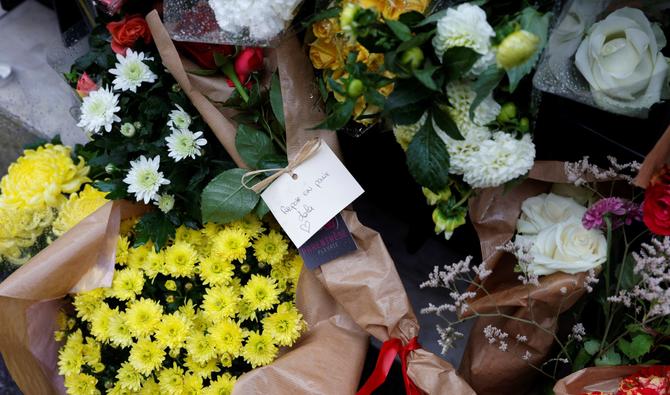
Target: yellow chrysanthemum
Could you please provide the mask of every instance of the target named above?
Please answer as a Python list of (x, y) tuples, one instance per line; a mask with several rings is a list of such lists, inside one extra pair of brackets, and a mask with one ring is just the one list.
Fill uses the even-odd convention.
[(251, 246), (251, 242), (249, 236), (244, 232), (238, 229), (226, 227), (213, 238), (211, 251), (212, 255), (224, 260), (231, 261), (235, 260), (242, 261), (246, 258), (247, 248)]
[(129, 241), (127, 237), (119, 235), (117, 241), (117, 245), (115, 258), (116, 264), (123, 265), (127, 264), (129, 255)]
[(190, 321), (186, 319), (183, 315), (174, 313), (176, 314), (164, 315), (157, 327), (155, 335), (156, 340), (163, 348), (167, 347), (171, 349), (176, 349), (181, 348), (188, 335), (191, 325)]
[(243, 288), (242, 291), (242, 297), (253, 309), (261, 311), (269, 310), (276, 304), (279, 302), (279, 293), (275, 279), (254, 274)]
[(236, 382), (237, 378), (233, 376), (228, 373), (225, 373), (220, 376), (214, 381), (212, 381), (208, 387), (204, 389), (203, 395), (228, 395), (232, 394), (232, 391)]
[(204, 240), (203, 234), (198, 230), (192, 229), (182, 225), (176, 229), (175, 242), (184, 242), (196, 247), (201, 246)]
[(211, 242), (216, 236), (223, 228), (221, 225), (213, 223), (206, 223), (201, 230), (203, 237), (203, 246), (210, 250), (211, 246)]
[(159, 386), (162, 393), (169, 395), (181, 395), (183, 386), (184, 376), (184, 370), (175, 363), (171, 368), (166, 368), (160, 371), (157, 376), (159, 381)]
[(235, 266), (230, 261), (221, 259), (216, 256), (211, 256), (204, 259), (200, 262), (200, 272), (199, 274), (204, 284), (213, 285), (225, 285), (233, 278)]
[(250, 320), (257, 321), (257, 310), (252, 307), (249, 302), (248, 302), (243, 299), (241, 299), (238, 304), (238, 308), (237, 317), (241, 323), (245, 321)]
[(163, 307), (155, 301), (150, 299), (142, 298), (130, 304), (126, 311), (127, 322), (130, 330), (133, 335), (138, 338), (148, 336), (153, 333), (161, 319), (163, 314)]
[(159, 394), (160, 392), (160, 388), (158, 384), (154, 379), (153, 377), (148, 377), (142, 384), (142, 388), (139, 392), (139, 395), (152, 395)]
[(292, 303), (287, 302), (279, 305), (276, 312), (266, 317), (262, 321), (264, 330), (279, 346), (290, 346), (299, 338), (303, 325), (302, 316)]
[(270, 364), (276, 356), (278, 349), (274, 343), (271, 336), (269, 334), (265, 333), (260, 334), (254, 331), (250, 333), (242, 353), (244, 360), (248, 362), (253, 368)]
[(57, 217), (53, 224), (53, 231), (56, 236), (60, 236), (73, 227), (81, 221), (104, 205), (107, 201), (105, 197), (107, 193), (100, 191), (87, 184), (82, 192), (71, 194), (68, 200), (60, 209)]
[(189, 299), (185, 301), (183, 305), (178, 308), (178, 312), (174, 314), (183, 316), (188, 322), (195, 320), (197, 316), (195, 309), (195, 307), (192, 300)]
[(120, 368), (117, 372), (116, 377), (120, 386), (124, 389), (132, 391), (140, 391), (143, 378), (141, 373), (134, 368), (130, 362), (124, 362)]
[(149, 375), (156, 369), (160, 367), (165, 357), (165, 352), (163, 347), (158, 343), (148, 338), (144, 338), (137, 341), (132, 348), (128, 360), (135, 370), (145, 375)]
[(71, 151), (69, 147), (58, 145), (47, 144), (34, 150), (25, 150), (22, 156), (8, 168), (8, 172), (0, 182), (0, 187), (4, 199), (11, 204), (21, 209), (28, 207), (41, 207), (45, 206), (54, 207), (60, 206), (64, 200), (63, 192), (69, 194), (78, 191), (82, 184), (91, 181), (87, 176), (89, 169), (81, 158), (78, 164), (74, 163), (70, 155)]
[(198, 260), (198, 254), (195, 248), (191, 244), (184, 242), (176, 242), (175, 244), (167, 248), (164, 253), (165, 261), (165, 268), (169, 274), (175, 277), (189, 277), (194, 274), (195, 265)]
[(132, 217), (121, 221), (119, 233), (123, 236), (129, 236), (132, 232), (135, 226), (139, 221), (140, 217)]
[(211, 373), (219, 372), (220, 370), (219, 362), (217, 358), (213, 358), (208, 361), (204, 363), (199, 363), (194, 360), (190, 355), (187, 355), (184, 364), (189, 370), (203, 379), (208, 378), (213, 374)]
[(78, 330), (69, 336), (64, 346), (59, 351), (58, 366), (59, 374), (64, 376), (75, 375), (79, 373), (84, 362), (83, 352), (84, 348), (83, 337), (81, 331)]
[(111, 317), (109, 323), (109, 340), (112, 345), (123, 348), (131, 346), (133, 343), (133, 338), (127, 323), (125, 313), (116, 311)]
[(138, 269), (145, 267), (150, 251), (153, 250), (153, 243), (148, 243), (143, 245), (129, 250), (128, 261), (127, 266)]
[(126, 268), (124, 269), (115, 271), (111, 289), (109, 295), (118, 299), (127, 301), (135, 298), (135, 296), (141, 294), (145, 282), (143, 273), (141, 270), (133, 268)]
[(107, 390), (106, 395), (135, 395), (139, 392), (135, 391), (128, 390), (124, 388), (123, 388), (119, 382), (117, 382), (112, 388)]
[(255, 257), (257, 258), (259, 262), (264, 262), (273, 265), (280, 263), (288, 251), (288, 243), (279, 232), (272, 230), (268, 234), (260, 236), (253, 244)]
[(31, 247), (35, 244), (40, 236), (44, 233), (54, 220), (55, 214), (55, 210), (49, 207), (39, 208), (25, 208), (21, 209), (5, 202), (0, 195), (0, 260), (4, 258), (11, 263), (18, 265), (25, 263), (31, 256), (25, 253), (24, 249)]
[(95, 336), (98, 341), (105, 342), (109, 341), (110, 337), (110, 333), (109, 328), (112, 317), (116, 314), (117, 310), (116, 309), (112, 309), (105, 303), (100, 303), (92, 315), (91, 324), (91, 333)]
[(182, 389), (182, 395), (201, 395), (203, 390), (203, 385), (202, 378), (199, 376), (191, 373), (187, 373), (184, 377)]
[(98, 366), (101, 362), (101, 344), (91, 337), (87, 337), (86, 342), (83, 346), (82, 353), (84, 357), (84, 361), (88, 366), (93, 367)]
[(102, 302), (105, 295), (105, 288), (98, 288), (93, 290), (75, 295), (73, 303), (78, 317), (79, 317), (87, 321), (91, 321), (93, 314)]
[(263, 224), (257, 216), (249, 214), (241, 219), (233, 222), (228, 225), (231, 227), (243, 231), (249, 238), (254, 239), (265, 230)]
[(234, 317), (237, 309), (238, 296), (230, 287), (213, 287), (209, 289), (204, 297), (202, 304), (202, 311), (207, 318), (213, 321), (221, 319), (225, 317)]
[(73, 375), (65, 376), (65, 385), (68, 394), (75, 395), (100, 395), (100, 391), (96, 387), (97, 383), (97, 379), (90, 375), (82, 373), (78, 373)]
[(208, 330), (212, 346), (221, 354), (225, 353), (229, 354), (234, 358), (240, 355), (241, 350), (244, 338), (244, 331), (236, 322), (230, 319), (224, 319), (211, 326)]
[(154, 279), (158, 274), (168, 274), (167, 270), (165, 266), (165, 261), (164, 252), (162, 251), (157, 252), (152, 248), (148, 253), (143, 266), (145, 273), (150, 279)]

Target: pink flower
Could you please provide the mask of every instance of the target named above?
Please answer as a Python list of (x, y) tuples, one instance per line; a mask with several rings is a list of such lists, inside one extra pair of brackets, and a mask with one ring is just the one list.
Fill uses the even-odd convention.
[(610, 197), (601, 199), (595, 203), (587, 210), (582, 219), (582, 223), (586, 229), (595, 229), (606, 230), (607, 226), (605, 220), (607, 214), (611, 220), (613, 230), (623, 225), (630, 225), (634, 220), (639, 221), (642, 219), (642, 213), (639, 205), (631, 201), (616, 197)]
[(79, 79), (77, 83), (76, 90), (81, 98), (88, 96), (89, 92), (97, 90), (98, 88), (96, 84), (85, 71)]

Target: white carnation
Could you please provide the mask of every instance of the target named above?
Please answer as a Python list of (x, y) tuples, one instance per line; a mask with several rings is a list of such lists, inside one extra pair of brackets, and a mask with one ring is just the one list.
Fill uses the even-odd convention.
[(147, 60), (154, 60), (150, 57), (145, 57), (145, 54), (141, 52), (135, 52), (128, 48), (125, 56), (118, 54), (116, 55), (118, 62), (115, 67), (108, 71), (117, 77), (112, 81), (115, 90), (136, 92), (137, 88), (146, 82), (151, 83), (157, 79), (157, 75), (142, 61)]
[(490, 49), (490, 39), (495, 36), (494, 30), (488, 23), (486, 19), (486, 13), (480, 7), (468, 3), (464, 3), (454, 8), (449, 8), (445, 16), (438, 21), (437, 28), (437, 33), (432, 42), (437, 56), (441, 59), (448, 48), (457, 47), (467, 47), (472, 49), (483, 56), (488, 53)]
[(84, 97), (81, 109), (81, 113), (80, 120), (77, 126), (82, 127), (89, 133), (98, 133), (103, 127), (105, 131), (110, 132), (112, 128), (113, 123), (121, 121), (120, 117), (115, 114), (121, 109), (118, 105), (119, 96), (113, 93), (110, 88), (106, 87), (90, 92), (88, 96)]
[(526, 174), (533, 166), (535, 154), (535, 147), (529, 135), (524, 135), (522, 139), (517, 139), (507, 133), (501, 132), (495, 132), (492, 138), (481, 143), (478, 150), (471, 155), (463, 167), (463, 173), (464, 181), (474, 188), (485, 188), (498, 186)]
[(209, 4), (213, 11), (218, 24), (223, 31), (235, 34), (248, 34), (251, 39), (265, 41), (274, 38), (285, 28), (287, 23), (293, 19), (294, 11), (301, 0), (209, 0)]

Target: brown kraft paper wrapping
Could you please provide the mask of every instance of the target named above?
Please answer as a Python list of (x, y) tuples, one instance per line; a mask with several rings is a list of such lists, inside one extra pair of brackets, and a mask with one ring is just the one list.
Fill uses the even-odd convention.
[(593, 392), (616, 393), (621, 380), (630, 375), (634, 374), (645, 366), (639, 365), (633, 365), (631, 366), (612, 366), (594, 367), (583, 369), (563, 378), (557, 382), (553, 388), (555, 395), (581, 395), (588, 392)]
[(0, 284), (0, 351), (13, 378), (24, 394), (65, 394), (63, 378), (57, 374), (57, 354), (59, 346), (54, 339), (58, 311), (62, 304), (62, 300), (68, 293), (110, 286), (113, 275), (117, 240), (121, 220), (142, 214), (147, 208), (124, 201), (108, 203), (71, 229), (17, 270)]
[(670, 160), (670, 125), (666, 130), (654, 147), (645, 158), (639, 171), (638, 175), (635, 180), (636, 185), (642, 188), (646, 188), (654, 173), (655, 173), (665, 164)]
[[(313, 271), (304, 270), (298, 289), (305, 299), (299, 298), (299, 307), (308, 320), (310, 329), (299, 343), (270, 365), (245, 374), (236, 384), (234, 394), (266, 393), (271, 387), (273, 394), (308, 393), (313, 394), (339, 394), (356, 393), (369, 333), (384, 342), (390, 338), (399, 338), (406, 342), (419, 334), (419, 326), (392, 260), (379, 234), (361, 224), (353, 211), (345, 210), (342, 214), (358, 246), (357, 251), (328, 263)], [(284, 41), (274, 53), (279, 74), (283, 98), (289, 158), (293, 157), (306, 141), (314, 137), (320, 137), (338, 154), (339, 146), (335, 132), (310, 129), (326, 117), (317, 101), (319, 96), (314, 86), (313, 70), (298, 40), (294, 37)], [(440, 358), (424, 350), (416, 350), (409, 355), (408, 374), (418, 387), (428, 394), (470, 395), (475, 394), (465, 381), (458, 377), (452, 366)], [(146, 17), (164, 64), (172, 74), (186, 76), (177, 80), (185, 91), (196, 97), (202, 96), (184, 71), (184, 66), (157, 14), (153, 12)], [(233, 158), (239, 157), (233, 145), (226, 145), (225, 141), (234, 141), (235, 127), (232, 122), (225, 120), (226, 115), (208, 103), (197, 100), (192, 102), (215, 132)], [(333, 327), (340, 325), (339, 338), (329, 333)], [(310, 346), (319, 351), (306, 350)], [(221, 89), (228, 88), (221, 83)]]
[[(554, 342), (553, 335), (557, 328), (556, 316), (572, 307), (584, 293), (584, 274), (570, 275), (561, 272), (539, 278), (540, 286), (524, 285), (518, 280), (519, 273), (514, 272), (515, 258), (509, 254), (495, 249), (514, 237), (522, 202), (526, 199), (549, 191), (553, 183), (567, 183), (563, 162), (538, 161), (522, 184), (504, 193), (502, 187), (480, 190), (470, 202), (469, 212), (471, 220), (479, 237), (483, 259), (492, 273), (481, 282), (490, 294), (479, 292), (469, 303), (470, 310), (482, 314), (494, 314), (501, 313), (521, 319), (532, 320), (541, 324), (543, 329), (505, 317), (479, 317), (472, 327), (459, 372), (472, 386), (478, 395), (519, 395), (528, 392), (537, 373), (528, 363), (539, 366), (546, 360)], [(482, 332), (489, 324), (510, 334), (510, 349), (506, 352), (499, 351), (497, 344), (489, 344)], [(526, 344), (516, 345), (515, 334), (525, 335), (528, 340)], [(521, 357), (527, 349), (531, 354), (530, 361), (523, 361)], [(560, 291), (564, 286), (568, 291), (564, 294)]]

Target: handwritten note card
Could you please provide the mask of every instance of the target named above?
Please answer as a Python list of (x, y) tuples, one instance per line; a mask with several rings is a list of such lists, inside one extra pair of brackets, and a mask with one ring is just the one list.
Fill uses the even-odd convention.
[(281, 226), (296, 246), (300, 247), (343, 209), (364, 192), (361, 187), (325, 142), (322, 142), (317, 152), (296, 168), (293, 175), (284, 174), (275, 180), (261, 195), (264, 200)]

